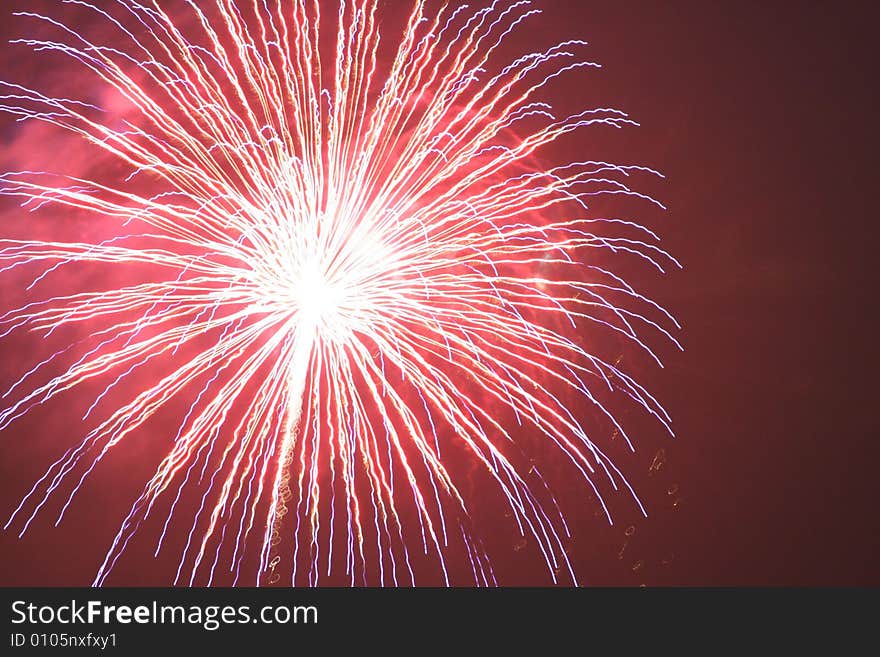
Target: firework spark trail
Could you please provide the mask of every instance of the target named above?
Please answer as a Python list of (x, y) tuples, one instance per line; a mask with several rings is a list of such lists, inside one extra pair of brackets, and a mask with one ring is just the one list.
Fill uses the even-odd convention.
[[(168, 505), (154, 553), (162, 549), (186, 487), (202, 486), (174, 582), (214, 581), (222, 563), (239, 583), (250, 544), (259, 543), (256, 583), (274, 575), (284, 541), (292, 541), (292, 581), (317, 584), (332, 568), (340, 544), (350, 584), (414, 582), (413, 550), (434, 555), (448, 584), (447, 546), (461, 537), (476, 583), (496, 583), (484, 549), (468, 523), (469, 507), (442, 453), (463, 448), (500, 490), (521, 533), (533, 537), (555, 582), (562, 572), (577, 581), (564, 547), (569, 528), (536, 467), (532, 486), (518, 463), (518, 442), (503, 414), (542, 436), (569, 460), (606, 509), (600, 484), (633, 490), (570, 410), (569, 396), (581, 395), (630, 441), (599, 392), (615, 389), (670, 428), (664, 408), (634, 379), (569, 336), (591, 330), (614, 333), (658, 360), (641, 334), (647, 330), (678, 344), (666, 326), (678, 327), (671, 315), (595, 260), (598, 252), (638, 256), (659, 269), (675, 261), (657, 245), (657, 235), (629, 220), (591, 216), (589, 204), (597, 197), (624, 195), (655, 202), (624, 183), (631, 174), (660, 175), (646, 168), (586, 160), (534, 171), (540, 149), (581, 127), (636, 125), (622, 112), (601, 107), (558, 118), (540, 93), (555, 77), (598, 65), (578, 58), (586, 43), (574, 40), (497, 64), (503, 44), (539, 11), (525, 1), (474, 9), (413, 3), (389, 63), (383, 57), (376, 0), (340, 1), (334, 15), (307, 1), (179, 3), (187, 19), (171, 15), (160, 2), (64, 0), (101, 20), (114, 35), (104, 46), (49, 16), (20, 12), (57, 32), (59, 40), (21, 39), (16, 43), (69, 56), (83, 65), (130, 108), (119, 120), (86, 99), (57, 98), (17, 84), (3, 83), (0, 109), (20, 120), (41, 121), (71, 132), (128, 169), (123, 180), (46, 174), (24, 170), (0, 175), (0, 191), (34, 212), (48, 203), (83, 211), (116, 231), (112, 239), (90, 242), (1, 240), (1, 271), (42, 266), (28, 289), (69, 268), (150, 265), (161, 279), (30, 302), (0, 315), (1, 335), (25, 329), (50, 335), (62, 327), (89, 326), (90, 336), (36, 364), (8, 389), (0, 429), (73, 388), (100, 384), (83, 420), (101, 416), (81, 444), (68, 450), (30, 490), (5, 524), (25, 531), (53, 494), (67, 495), (57, 521), (102, 459), (173, 402), (187, 406), (171, 447), (119, 528), (94, 582), (102, 585), (145, 520)], [(110, 397), (158, 362), (172, 365), (122, 404), (110, 404)], [(56, 365), (77, 348), (85, 351), (72, 365)]]

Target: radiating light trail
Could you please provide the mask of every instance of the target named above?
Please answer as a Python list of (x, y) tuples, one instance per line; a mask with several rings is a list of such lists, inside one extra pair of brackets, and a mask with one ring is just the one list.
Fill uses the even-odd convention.
[[(546, 167), (549, 144), (588, 126), (622, 127), (634, 123), (621, 111), (598, 107), (558, 117), (545, 95), (556, 78), (598, 65), (581, 59), (586, 43), (574, 40), (510, 59), (511, 35), (524, 31), (539, 12), (530, 1), (474, 7), (413, 2), (401, 16), (377, 0), (160, 2), (64, 0), (102, 29), (100, 34), (30, 11), (19, 12), (55, 36), (17, 40), (36, 50), (69, 56), (91, 72), (90, 94), (64, 99), (12, 82), (3, 83), (2, 110), (15, 118), (53, 125), (86, 140), (107, 166), (66, 175), (20, 170), (0, 175), (0, 191), (33, 211), (55, 207), (90, 220), (98, 239), (3, 239), (0, 262), (5, 277), (28, 276), (27, 299), (0, 315), (0, 336), (30, 330), (61, 346), (14, 381), (3, 396), (0, 430), (42, 405), (84, 390), (83, 439), (52, 464), (4, 525), (22, 534), (57, 498), (59, 523), (86, 479), (110, 453), (150, 429), (156, 441), (170, 411), (179, 412), (166, 454), (123, 520), (93, 583), (104, 584), (140, 527), (158, 527), (155, 550), (180, 549), (174, 584), (267, 583), (318, 584), (337, 571), (352, 584), (414, 584), (420, 556), (428, 555), (447, 584), (462, 580), (447, 563), (451, 545), (462, 545), (476, 584), (496, 584), (462, 476), (461, 459), (496, 485), (522, 535), (534, 540), (554, 581), (577, 581), (564, 546), (569, 529), (536, 464), (529, 462), (523, 436), (540, 437), (603, 502), (603, 487), (633, 491), (577, 417), (590, 405), (627, 439), (602, 391), (614, 390), (670, 428), (664, 408), (635, 379), (592, 349), (595, 335), (614, 335), (658, 360), (642, 333), (665, 337), (676, 345), (673, 317), (604, 265), (600, 254), (635, 256), (660, 269), (676, 262), (658, 246), (656, 234), (630, 220), (597, 215), (590, 204), (618, 194), (656, 202), (625, 184), (630, 175), (659, 175), (647, 168), (584, 160)], [(86, 272), (120, 272), (98, 287), (57, 295), (43, 292), (66, 271), (74, 282)]]

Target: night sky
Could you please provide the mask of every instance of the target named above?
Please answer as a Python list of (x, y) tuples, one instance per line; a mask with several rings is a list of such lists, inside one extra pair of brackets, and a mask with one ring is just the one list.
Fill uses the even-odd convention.
[[(575, 529), (569, 552), (583, 585), (879, 585), (880, 515), (877, 511), (880, 454), (876, 392), (875, 256), (877, 152), (876, 21), (866, 3), (719, 2), (545, 2), (545, 14), (533, 23), (534, 37), (583, 38), (590, 43), (588, 55), (604, 66), (555, 92), (574, 105), (620, 107), (641, 124), (639, 128), (580, 135), (572, 147), (588, 149), (590, 157), (651, 166), (663, 172), (666, 180), (646, 185), (669, 208), (665, 213), (648, 208), (639, 214), (685, 268), (664, 275), (636, 274), (637, 284), (677, 315), (685, 353), (662, 348), (665, 370), (635, 363), (639, 380), (658, 396), (673, 418), (674, 440), (646, 421), (632, 417), (638, 453), (613, 452), (649, 510), (643, 520), (631, 502), (615, 501), (613, 528), (596, 517), (596, 502), (579, 488), (559, 493)], [(51, 514), (38, 517), (28, 535), (0, 532), (0, 585), (89, 585), (122, 518), (152, 469), (133, 454), (118, 460), (77, 498), (68, 521), (53, 529)], [(4, 519), (53, 459), (80, 437), (76, 429), (44, 414), (5, 432), (0, 463), (0, 515)], [(501, 584), (547, 585), (546, 571), (505, 530), (489, 521), (491, 555)], [(6, 118), (0, 118), (0, 165), (5, 170), (40, 158), (50, 147)], [(65, 84), (20, 46), (3, 49), (0, 71)], [(132, 560), (111, 579), (110, 584), (165, 584), (168, 569)], [(0, 342), (3, 382), (21, 372), (21, 342)], [(3, 41), (19, 36), (29, 23), (0, 17)], [(2, 201), (4, 236), (20, 233), (10, 201)], [(0, 299), (16, 293), (0, 288)]]

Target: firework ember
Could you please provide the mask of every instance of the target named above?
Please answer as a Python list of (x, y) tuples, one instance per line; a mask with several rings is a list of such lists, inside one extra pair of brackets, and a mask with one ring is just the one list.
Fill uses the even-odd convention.
[[(32, 36), (15, 41), (47, 57), (69, 57), (91, 74), (92, 85), (61, 98), (25, 84), (2, 83), (2, 110), (14, 119), (45, 124), (87, 141), (96, 158), (88, 172), (14, 170), (0, 176), (1, 194), (20, 201), (19, 226), (34, 223), (33, 233), (0, 241), (0, 266), (9, 286), (26, 287), (0, 314), (0, 335), (34, 334), (52, 350), (24, 366), (4, 391), (0, 430), (32, 413), (51, 414), (64, 399), (83, 400), (81, 438), (56, 460), (12, 512), (4, 528), (22, 534), (43, 514), (60, 523), (89, 475), (140, 435), (169, 446), (120, 525), (93, 582), (104, 584), (137, 535), (151, 536), (153, 554), (177, 550), (174, 584), (319, 584), (335, 573), (351, 584), (413, 585), (426, 558), (444, 583), (498, 584), (473, 513), (472, 477), (493, 481), (502, 515), (539, 548), (553, 582), (578, 582), (565, 548), (569, 529), (531, 445), (566, 465), (598, 509), (613, 490), (639, 500), (575, 408), (589, 407), (630, 444), (606, 394), (642, 408), (668, 429), (669, 419), (657, 400), (612, 358), (602, 358), (594, 336), (608, 335), (656, 358), (644, 334), (674, 342), (672, 317), (603, 263), (634, 255), (660, 270), (675, 263), (648, 228), (594, 209), (596, 202), (627, 196), (656, 204), (626, 184), (631, 177), (659, 175), (649, 168), (586, 160), (548, 164), (547, 146), (577, 130), (634, 124), (622, 111), (604, 108), (558, 113), (542, 95), (558, 76), (584, 76), (596, 65), (584, 59), (586, 44), (577, 40), (511, 55), (510, 36), (541, 19), (530, 1), (471, 7), (412, 2), (403, 14), (376, 0), (259, 0), (63, 2), (63, 10), (85, 12), (101, 27), (101, 41), (59, 15), (23, 10), (19, 19), (37, 26)], [(37, 237), (35, 218), (46, 216), (58, 231)], [(74, 282), (64, 295), (44, 292), (50, 280)], [(451, 554), (464, 557), (465, 569), (450, 567)]]

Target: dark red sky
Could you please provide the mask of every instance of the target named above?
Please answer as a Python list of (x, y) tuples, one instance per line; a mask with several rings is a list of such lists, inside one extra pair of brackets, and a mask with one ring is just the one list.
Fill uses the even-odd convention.
[(678, 584), (880, 584), (877, 467), (878, 419), (873, 407), (877, 358), (872, 244), (877, 233), (876, 212), (869, 198), (877, 177), (876, 43), (867, 27), (876, 22), (864, 3), (721, 2), (614, 2), (585, 6), (578, 13), (605, 65), (615, 101), (644, 121), (638, 137), (667, 175), (671, 210), (663, 238), (687, 268), (668, 285), (658, 284), (657, 296), (676, 309), (684, 326), (687, 351), (660, 379), (680, 437), (670, 452), (687, 498), (681, 512), (670, 515), (660, 532), (672, 535), (680, 557), (661, 581)]
[[(535, 29), (590, 41), (590, 54), (605, 67), (587, 85), (571, 87), (572, 102), (621, 107), (643, 125), (602, 139), (602, 158), (640, 162), (661, 169), (668, 179), (656, 189), (670, 211), (648, 217), (685, 270), (643, 281), (652, 295), (675, 312), (683, 327), (684, 354), (666, 353), (667, 370), (641, 375), (673, 415), (677, 438), (670, 442), (653, 429), (629, 464), (651, 515), (643, 522), (626, 510), (613, 530), (585, 520), (572, 551), (584, 584), (620, 585), (880, 585), (880, 515), (878, 511), (878, 416), (873, 407), (877, 362), (873, 252), (877, 215), (872, 196), (877, 177), (876, 20), (864, 3), (719, 2), (675, 1), (547, 2)], [(10, 533), (0, 534), (1, 584), (88, 584), (105, 547), (86, 526), (40, 527), (20, 542)], [(3, 516), (41, 467), (22, 473), (21, 449), (0, 463)], [(127, 502), (94, 490), (83, 523), (112, 507), (114, 529)], [(512, 554), (499, 556), (508, 583), (544, 583)], [(3, 53), (0, 69), (8, 70), (21, 50)], [(648, 476), (648, 469), (661, 448), (664, 467)], [(14, 134), (6, 121), (2, 139)]]

